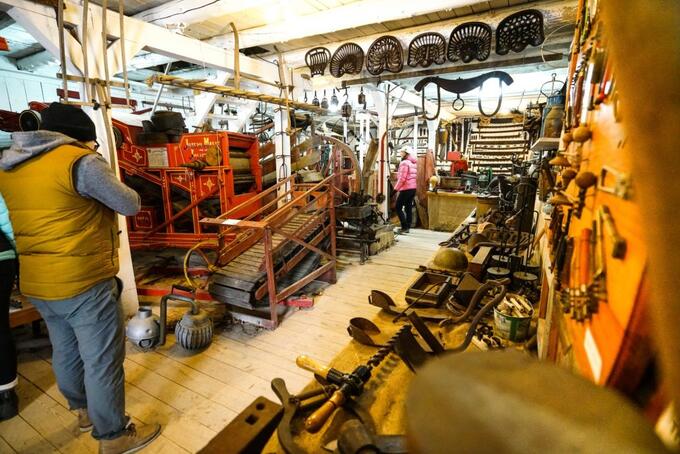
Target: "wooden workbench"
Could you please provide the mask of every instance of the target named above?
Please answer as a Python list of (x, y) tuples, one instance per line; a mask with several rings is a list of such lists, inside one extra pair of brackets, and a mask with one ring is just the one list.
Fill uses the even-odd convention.
[(453, 192), (441, 191), (433, 192), (431, 191), (427, 193), (428, 201), (428, 208), (429, 226), (432, 230), (452, 232), (461, 224), (476, 206), (477, 202), (477, 194), (468, 194), (460, 192)]

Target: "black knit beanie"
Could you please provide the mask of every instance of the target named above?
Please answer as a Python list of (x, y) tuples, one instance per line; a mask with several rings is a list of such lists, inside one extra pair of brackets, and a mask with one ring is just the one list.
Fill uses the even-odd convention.
[(96, 140), (96, 130), (95, 125), (88, 115), (82, 109), (75, 106), (53, 102), (49, 107), (40, 112), (41, 118), (41, 129), (58, 132), (68, 136), (81, 142), (84, 142)]

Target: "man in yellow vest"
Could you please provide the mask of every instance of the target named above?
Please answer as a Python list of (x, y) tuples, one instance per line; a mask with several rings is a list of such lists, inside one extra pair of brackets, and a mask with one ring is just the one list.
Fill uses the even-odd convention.
[(152, 424), (136, 428), (125, 414), (124, 377), (123, 364), (125, 352), (124, 323), (115, 276), (118, 271), (118, 232), (115, 211), (130, 217), (141, 208), (138, 194), (120, 182), (107, 162), (97, 152), (95, 125), (82, 109), (73, 106), (54, 103), (41, 112), (42, 122), (40, 131), (13, 133), (13, 145), (2, 153), (0, 160), (0, 192), (4, 196), (13, 226), (20, 267), (20, 290), (40, 312), (47, 325), (53, 348), (53, 367), (59, 387), (73, 410), (77, 410), (81, 432), (90, 431), (100, 443), (99, 453), (130, 453), (145, 447), (160, 434), (160, 425)]

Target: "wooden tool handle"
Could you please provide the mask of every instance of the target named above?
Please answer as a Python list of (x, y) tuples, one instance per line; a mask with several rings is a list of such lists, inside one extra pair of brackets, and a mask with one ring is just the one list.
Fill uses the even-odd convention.
[(326, 378), (331, 368), (329, 366), (325, 366), (321, 364), (309, 357), (305, 355), (301, 355), (296, 358), (296, 365), (301, 368), (311, 372), (324, 378)]
[(560, 267), (557, 271), (562, 287), (570, 288), (573, 286), (572, 281), (572, 261), (574, 253), (573, 240), (574, 239), (570, 238), (565, 241), (564, 251), (563, 255), (561, 269)]
[(579, 283), (582, 288), (590, 284), (591, 276), (590, 262), (591, 254), (591, 243), (592, 229), (586, 228), (582, 230), (579, 242), (579, 258), (580, 262), (579, 267)]
[(340, 390), (336, 390), (330, 399), (326, 402), (305, 420), (305, 430), (310, 433), (317, 433), (337, 408), (341, 406), (345, 401), (345, 394)]
[(604, 205), (601, 208), (601, 214), (605, 229), (612, 242), (612, 252), (611, 254), (613, 258), (622, 259), (626, 256), (627, 243), (626, 240), (619, 234), (608, 206)]

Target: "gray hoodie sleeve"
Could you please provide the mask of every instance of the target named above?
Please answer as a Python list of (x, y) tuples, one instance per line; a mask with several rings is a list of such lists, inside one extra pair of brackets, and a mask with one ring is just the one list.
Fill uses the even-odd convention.
[(125, 216), (133, 216), (139, 211), (141, 203), (139, 195), (132, 189), (121, 182), (103, 157), (97, 154), (90, 154), (81, 158), (75, 165), (73, 169), (74, 179), (77, 192), (81, 195), (98, 201), (117, 212)]

